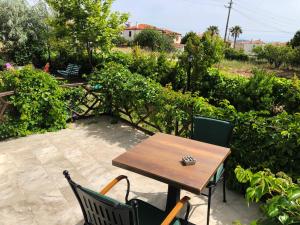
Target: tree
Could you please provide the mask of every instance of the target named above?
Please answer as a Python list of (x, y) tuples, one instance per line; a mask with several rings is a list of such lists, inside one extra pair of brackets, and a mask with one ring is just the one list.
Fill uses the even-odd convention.
[(184, 52), (182, 54), (179, 58), (179, 63), (182, 68), (184, 68), (187, 74), (187, 79), (186, 86), (185, 90), (194, 92), (199, 90), (198, 88), (203, 77), (208, 74), (208, 69), (214, 64), (218, 62), (223, 58), (224, 54), (224, 43), (222, 39), (218, 36), (212, 36), (206, 33), (201, 38), (198, 36), (191, 36), (187, 41)]
[(109, 52), (113, 46), (113, 42), (120, 34), (125, 25), (124, 25), (128, 18), (128, 14), (124, 14), (117, 12), (111, 12), (111, 8), (114, 0), (70, 0), (46, 0), (48, 4), (52, 7), (55, 13), (55, 17), (52, 19), (51, 23), (58, 38), (67, 39), (70, 44), (70, 47), (77, 49), (78, 54), (84, 53), (87, 53), (90, 66), (93, 67), (93, 53), (97, 51), (104, 54)]
[(292, 52), (291, 62), (290, 60), (290, 62), (292, 66), (300, 66), (300, 47), (296, 47), (298, 48), (294, 48)]
[(173, 43), (173, 41), (171, 37), (160, 32), (161, 31), (150, 29), (146, 29), (148, 30), (143, 30), (135, 36), (134, 43), (144, 48), (148, 48), (152, 50), (153, 51), (165, 51), (169, 52), (173, 50), (174, 50)]
[(293, 49), (289, 46), (274, 46), (270, 44), (263, 46), (259, 46), (253, 49), (253, 51), (256, 55), (258, 59), (263, 59), (267, 60), (269, 64), (273, 65), (277, 68), (284, 64), (287, 66), (296, 63), (295, 60), (297, 56), (296, 51), (296, 49)]
[(235, 47), (237, 38), (243, 33), (242, 28), (239, 26), (235, 26), (231, 28), (230, 27), (230, 32), (232, 37), (234, 37), (234, 49)]
[(299, 47), (300, 47), (300, 30), (298, 31), (297, 31), (293, 38), (291, 40), (289, 44), (294, 48)]
[(208, 33), (212, 36), (219, 35), (219, 30), (218, 26), (209, 26), (206, 31)]
[(0, 40), (3, 45), (3, 50), (8, 59), (13, 61), (21, 65), (27, 64), (36, 58), (41, 58), (47, 49), (47, 26), (45, 21), (48, 17), (48, 13), (45, 4), (41, 1), (32, 7), (28, 5), (25, 0), (0, 0)]
[(121, 47), (128, 46), (130, 43), (127, 39), (120, 35), (120, 36), (113, 40), (113, 44), (118, 47)]
[(191, 31), (187, 33), (186, 33), (184, 37), (182, 38), (181, 43), (182, 44), (186, 44), (188, 39), (191, 37), (194, 37), (198, 35), (194, 32), (192, 31)]

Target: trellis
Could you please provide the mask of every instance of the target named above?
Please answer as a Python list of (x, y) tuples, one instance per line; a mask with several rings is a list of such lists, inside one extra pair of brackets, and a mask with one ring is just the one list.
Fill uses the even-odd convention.
[[(143, 130), (155, 132), (160, 132), (172, 134), (179, 136), (185, 136), (185, 137), (189, 136), (190, 132), (193, 114), (193, 105), (190, 106), (187, 113), (188, 117), (187, 119), (179, 119), (173, 118), (167, 121), (168, 125), (167, 127), (158, 123), (156, 123), (151, 119), (157, 115), (157, 111), (149, 106), (145, 105), (143, 110), (139, 110), (134, 106), (129, 109), (128, 107), (124, 107), (120, 108), (115, 106), (115, 109), (119, 114), (121, 118), (127, 121), (132, 125), (138, 128), (142, 128)], [(145, 113), (140, 113), (142, 111)]]
[[(193, 106), (187, 107), (187, 119), (181, 119), (171, 118), (166, 122), (167, 126), (157, 123), (154, 118), (157, 116), (157, 110), (153, 106), (145, 105), (144, 104), (143, 109), (138, 109), (133, 102), (128, 107), (124, 106), (122, 107), (111, 105), (106, 112), (104, 105), (108, 105), (110, 100), (105, 90), (100, 89), (99, 92), (86, 83), (81, 82), (79, 83), (62, 84), (61, 87), (66, 88), (81, 88), (82, 94), (79, 99), (75, 99), (76, 104), (69, 104), (68, 109), (70, 114), (69, 118), (71, 120), (93, 116), (100, 113), (118, 114), (121, 119), (127, 121), (133, 126), (148, 132), (162, 132), (182, 136), (188, 136), (190, 131), (193, 112)], [(15, 94), (14, 91), (0, 92), (0, 121), (3, 121), (5, 114), (12, 105), (8, 99)]]
[(8, 92), (4, 92), (0, 93), (0, 121), (3, 121), (4, 119), (4, 115), (6, 111), (9, 107), (10, 106), (10, 102), (6, 99), (10, 96), (14, 95), (14, 91), (6, 91)]
[(72, 88), (81, 87), (84, 92), (83, 96), (77, 101), (75, 105), (69, 105), (68, 108), (71, 114), (71, 119), (78, 118), (82, 118), (91, 116), (96, 114), (96, 112), (99, 108), (99, 106), (102, 102), (101, 97), (101, 92), (95, 91), (91, 86), (86, 84), (87, 83), (71, 83), (69, 84), (65, 84), (61, 85), (62, 87), (67, 88)]
[[(73, 83), (69, 84), (65, 84), (61, 85), (61, 87), (66, 88), (76, 88), (81, 87), (84, 93), (82, 97), (80, 99), (76, 100), (76, 104), (74, 105), (68, 105), (68, 107), (70, 114), (71, 119), (88, 117), (96, 114), (96, 111), (101, 103), (102, 103), (101, 97), (101, 93), (99, 92), (94, 91), (90, 86), (85, 83)], [(0, 121), (4, 121), (5, 114), (12, 105), (10, 101), (9, 102), (9, 98), (13, 96), (16, 93), (13, 91), (8, 91), (6, 92), (1, 92), (0, 95)]]

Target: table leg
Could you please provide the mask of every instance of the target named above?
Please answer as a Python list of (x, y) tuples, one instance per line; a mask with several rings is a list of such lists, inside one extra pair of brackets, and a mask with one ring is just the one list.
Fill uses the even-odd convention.
[(176, 204), (180, 199), (180, 189), (175, 187), (171, 185), (168, 185), (168, 191), (166, 207), (166, 212), (170, 212), (175, 206)]
[[(166, 207), (166, 212), (168, 212), (168, 213), (174, 208), (176, 204), (180, 199), (180, 189), (177, 188), (171, 185), (169, 185), (168, 188), (167, 202)], [(181, 223), (181, 224), (190, 225), (195, 225), (195, 224), (188, 222), (188, 224), (185, 224), (183, 219), (180, 219)]]

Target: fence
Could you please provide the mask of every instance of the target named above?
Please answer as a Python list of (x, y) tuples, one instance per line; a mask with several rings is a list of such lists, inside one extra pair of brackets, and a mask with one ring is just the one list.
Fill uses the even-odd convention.
[[(101, 96), (100, 98), (101, 93), (94, 92), (90, 86), (85, 83), (71, 83), (69, 84), (62, 84), (61, 87), (66, 88), (81, 88), (82, 94), (81, 98), (79, 99), (66, 99), (70, 102), (71, 102), (68, 106), (69, 111), (71, 120), (75, 118), (81, 118), (88, 117), (96, 114), (96, 109), (97, 109), (101, 103)], [(0, 92), (0, 121), (3, 121), (6, 113), (9, 113), (9, 109), (13, 108), (12, 103), (11, 105), (10, 98), (16, 93), (13, 91), (8, 91), (6, 92)]]

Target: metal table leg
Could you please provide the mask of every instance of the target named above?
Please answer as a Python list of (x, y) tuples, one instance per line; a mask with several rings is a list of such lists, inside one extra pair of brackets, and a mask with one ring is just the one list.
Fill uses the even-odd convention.
[[(167, 202), (166, 207), (166, 212), (170, 212), (175, 206), (176, 204), (180, 199), (180, 189), (177, 188), (171, 185), (169, 185), (168, 188)], [(181, 220), (181, 224), (184, 224), (185, 221), (183, 219), (179, 219)], [(189, 223), (184, 225), (195, 225), (195, 224), (188, 222)]]
[(167, 197), (166, 212), (170, 212), (175, 206), (176, 204), (180, 199), (180, 189), (175, 187), (171, 185), (168, 185), (168, 193)]

